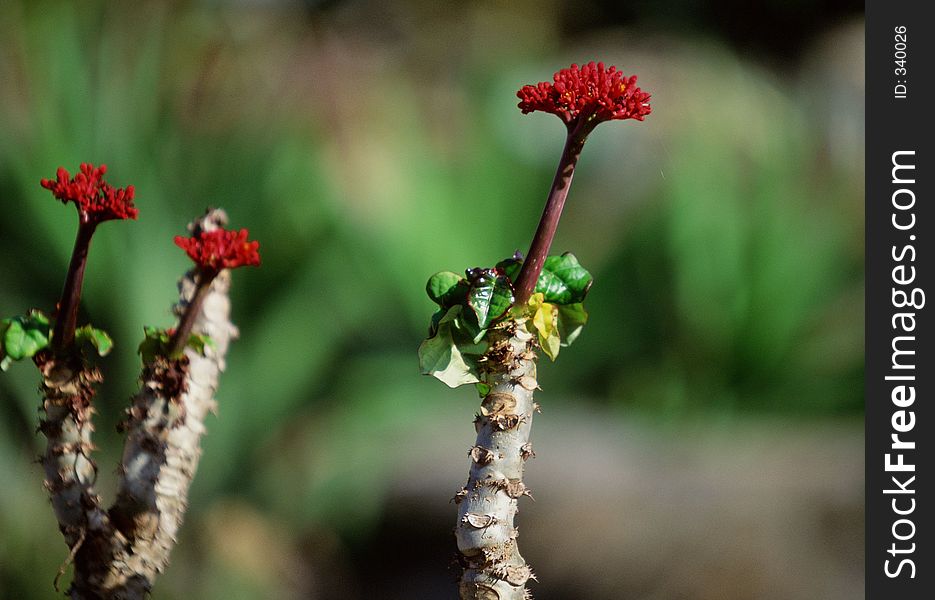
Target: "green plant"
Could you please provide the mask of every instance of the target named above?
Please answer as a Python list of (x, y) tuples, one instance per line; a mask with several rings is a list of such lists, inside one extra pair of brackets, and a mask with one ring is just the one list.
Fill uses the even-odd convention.
[(106, 167), (84, 163), (74, 177), (60, 167), (56, 179), (40, 182), (64, 203), (74, 203), (78, 212), (78, 231), (61, 298), (52, 317), (36, 310), (0, 322), (0, 366), (7, 368), (11, 362), (31, 358), (40, 370), (43, 416), (39, 428), (48, 441), (42, 461), (53, 508), (75, 568), (69, 594), (73, 599), (142, 598), (148, 594), (158, 573), (165, 568), (185, 512), (188, 488), (198, 464), (205, 415), (215, 408), (214, 396), (229, 342), (237, 333), (229, 318), (229, 268), (259, 264), (258, 244), (247, 240), (247, 231), (224, 231), (227, 218), (221, 210), (210, 210), (189, 227), (194, 237), (175, 240), (197, 264), (180, 282), (179, 325), (171, 330), (148, 328), (139, 352), (143, 355), (142, 385), (119, 429), (126, 434), (116, 502), (107, 510), (95, 489), (97, 466), (92, 456), (93, 399), (102, 374), (92, 363), (92, 356), (108, 354), (114, 344), (106, 333), (89, 325), (77, 327), (78, 311), (92, 237), (101, 222), (137, 218), (133, 186), (117, 189), (104, 181)]
[(534, 454), (529, 440), (533, 414), (539, 409), (532, 392), (538, 388), (536, 365), (538, 349), (554, 360), (562, 346), (573, 343), (588, 319), (583, 302), (594, 280), (573, 255), (548, 256), (580, 154), (588, 136), (599, 123), (610, 120), (641, 119), (650, 113), (649, 94), (636, 87), (636, 75), (628, 78), (615, 68), (592, 62), (580, 68), (575, 64), (554, 74), (554, 81), (525, 86), (518, 92), (522, 112), (544, 111), (557, 115), (566, 125), (567, 137), (545, 207), (525, 261), (519, 253), (491, 268), (467, 269), (465, 279), (452, 272), (439, 272), (430, 278), (425, 290), (439, 308), (432, 318), (428, 337), (419, 348), (421, 370), (452, 387), (475, 383), (483, 400), (474, 421), (478, 438), (469, 452), (472, 462), (467, 484), (454, 496), (459, 508), (456, 535), (463, 572), (459, 588), (462, 600), (481, 599), (519, 600), (530, 596), (525, 584), (535, 575), (519, 552), (514, 521), (519, 498), (530, 494), (523, 481), (524, 462)]

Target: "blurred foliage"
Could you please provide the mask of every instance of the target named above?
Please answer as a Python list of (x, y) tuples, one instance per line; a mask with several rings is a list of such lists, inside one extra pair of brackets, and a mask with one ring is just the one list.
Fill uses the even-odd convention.
[[(107, 164), (114, 185), (136, 185), (139, 222), (104, 224), (91, 252), (81, 318), (111, 332), (116, 350), (101, 362), (107, 381), (97, 400), (102, 491), (109, 498), (120, 440), (113, 430), (137, 381), (142, 328), (171, 326), (176, 283), (189, 261), (171, 242), (206, 205), (221, 206), (262, 245), (263, 268), (234, 273), (233, 302), (242, 337), (232, 348), (192, 494), (191, 524), (157, 598), (255, 598), (272, 589), (302, 590), (305, 582), (237, 566), (263, 560), (240, 556), (236, 539), (200, 556), (228, 518), (268, 542), (281, 570), (307, 545), (359, 543), (381, 517), (381, 500), (390, 490), (393, 453), (376, 451), (370, 441), (385, 431), (416, 430), (445, 414), (468, 414), (477, 397), (471, 389), (453, 391), (420, 374), (416, 351), (433, 308), (423, 289), (430, 273), (492, 263), (529, 243), (561, 149), (562, 127), (551, 115), (522, 116), (515, 106), (518, 85), (545, 79), (557, 68), (596, 57), (640, 75), (640, 85), (653, 93), (654, 113), (643, 123), (607, 123), (586, 146), (553, 252), (573, 251), (594, 275), (588, 326), (573, 349), (540, 370), (547, 403), (621, 407), (665, 418), (766, 411), (799, 417), (859, 413), (862, 409), (863, 161), (860, 147), (840, 142), (839, 134), (863, 126), (862, 79), (845, 77), (863, 57), (859, 41), (850, 55), (815, 44), (800, 64), (773, 71), (726, 51), (716, 40), (668, 31), (596, 30), (567, 40), (556, 34), (554, 9), (528, 2), (473, 7), (329, 3), (316, 12), (174, 3), (75, 3), (36, 1), (5, 5), (0, 34), (0, 317), (54, 307), (76, 229), (72, 209), (56, 203), (37, 181), (84, 161)], [(30, 457), (38, 452), (36, 372), (16, 364), (0, 384), (0, 597), (43, 597), (65, 553)], [(223, 496), (239, 499), (219, 512), (208, 507)], [(829, 111), (824, 97), (843, 102)]]

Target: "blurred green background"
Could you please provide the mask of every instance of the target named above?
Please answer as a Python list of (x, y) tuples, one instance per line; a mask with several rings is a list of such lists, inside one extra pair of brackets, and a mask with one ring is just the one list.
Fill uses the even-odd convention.
[[(605, 123), (589, 139), (553, 249), (573, 251), (597, 279), (588, 301), (592, 320), (572, 349), (540, 368), (543, 410), (532, 433), (538, 455), (526, 471), (536, 498), (520, 507), (521, 549), (538, 573), (537, 599), (848, 599), (863, 596), (863, 23), (860, 3), (613, 2), (331, 2), (4, 2), (0, 24), (0, 316), (54, 306), (73, 242), (75, 215), (37, 184), (61, 165), (73, 172), (81, 161), (108, 164), (111, 183), (136, 185), (140, 220), (102, 226), (91, 253), (82, 316), (113, 333), (118, 349), (101, 364), (107, 379), (98, 396), (99, 489), (110, 500), (121, 440), (114, 430), (139, 375), (136, 348), (144, 324), (169, 326), (176, 281), (188, 263), (171, 239), (208, 205), (221, 206), (261, 244), (263, 267), (234, 274), (234, 319), (243, 334), (230, 353), (180, 544), (154, 595), (161, 599), (204, 598), (455, 598), (452, 494), (466, 478), (476, 393), (419, 376), (416, 351), (433, 309), (422, 288), (432, 272), (492, 264), (529, 244), (561, 149), (563, 129), (553, 115), (520, 115), (514, 91), (572, 63), (598, 59), (638, 75), (655, 108), (648, 120)], [(35, 369), (20, 364), (0, 377), (0, 598), (55, 598), (51, 580), (67, 554), (41, 485)]]

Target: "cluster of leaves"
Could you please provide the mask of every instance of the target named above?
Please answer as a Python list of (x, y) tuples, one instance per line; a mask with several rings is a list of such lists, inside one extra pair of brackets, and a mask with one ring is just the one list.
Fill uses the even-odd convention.
[[(6, 371), (12, 362), (32, 357), (50, 345), (52, 332), (52, 320), (41, 311), (34, 309), (23, 315), (0, 320), (0, 370)], [(75, 341), (80, 351), (85, 352), (90, 349), (103, 358), (110, 352), (114, 344), (112, 338), (103, 330), (86, 325), (75, 330)], [(138, 350), (142, 356), (144, 363), (151, 363), (156, 355), (166, 355), (174, 330), (151, 327), (144, 327), (144, 339)], [(205, 347), (214, 344), (208, 335), (192, 334), (186, 344), (203, 355)]]
[[(24, 316), (18, 316), (0, 320), (0, 370), (6, 371), (12, 362), (32, 357), (51, 344), (52, 320), (41, 311), (33, 309)], [(152, 362), (156, 355), (166, 355), (174, 330), (144, 326), (144, 339), (138, 350), (146, 364)], [(75, 340), (81, 351), (91, 348), (100, 356), (106, 356), (113, 347), (113, 340), (105, 331), (86, 325), (76, 329)], [(192, 334), (186, 344), (203, 355), (205, 347), (214, 344), (208, 335)]]
[[(144, 326), (144, 338), (138, 347), (138, 351), (145, 365), (154, 362), (156, 356), (164, 356), (168, 357), (171, 340), (175, 329), (170, 329)], [(213, 346), (213, 342), (209, 336), (198, 334), (191, 334), (186, 345), (204, 356), (206, 346)]]
[[(52, 332), (51, 319), (41, 311), (34, 309), (23, 315), (0, 320), (0, 370), (7, 370), (12, 362), (32, 357), (50, 345)], [(106, 356), (113, 347), (113, 341), (105, 331), (86, 325), (75, 330), (75, 341), (82, 352), (92, 348), (99, 356)]]
[(451, 387), (480, 382), (479, 360), (487, 350), (486, 333), (505, 319), (528, 319), (528, 325), (537, 332), (540, 347), (554, 361), (561, 347), (571, 345), (588, 319), (582, 303), (594, 281), (589, 272), (580, 265), (574, 255), (567, 253), (559, 256), (550, 256), (546, 259), (533, 294), (525, 305), (516, 306), (513, 285), (522, 266), (522, 257), (518, 255), (502, 261), (492, 268), (467, 269), (465, 278), (453, 272), (439, 272), (431, 277), (426, 286), (427, 294), (440, 308), (432, 317), (428, 338), (419, 347), (421, 373), (434, 376)]

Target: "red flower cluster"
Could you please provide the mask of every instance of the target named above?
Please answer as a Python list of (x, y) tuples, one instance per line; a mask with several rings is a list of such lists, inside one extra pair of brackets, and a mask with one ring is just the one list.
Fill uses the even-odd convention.
[(201, 231), (197, 236), (189, 238), (182, 236), (176, 236), (174, 240), (176, 245), (183, 249), (194, 262), (204, 269), (212, 271), (243, 266), (259, 266), (260, 262), (258, 251), (259, 242), (255, 241), (247, 241), (248, 231), (244, 229), (233, 231), (221, 229), (216, 229), (211, 231)]
[(43, 187), (52, 191), (53, 195), (64, 203), (74, 202), (80, 213), (95, 222), (118, 219), (137, 219), (138, 209), (134, 207), (133, 200), (135, 191), (132, 185), (125, 188), (115, 188), (102, 179), (107, 169), (105, 164), (98, 167), (88, 163), (81, 163), (79, 172), (72, 178), (67, 170), (60, 166), (55, 180), (43, 179), (39, 182)]
[(578, 122), (581, 117), (595, 125), (600, 122), (610, 120), (636, 119), (641, 120), (652, 111), (648, 102), (650, 95), (636, 86), (637, 76), (626, 77), (614, 65), (606, 70), (603, 63), (590, 62), (582, 67), (574, 64), (553, 74), (554, 83), (542, 82), (537, 85), (526, 85), (517, 92), (517, 97), (521, 100), (518, 106), (524, 114), (536, 111), (543, 111), (557, 115), (569, 126)]

